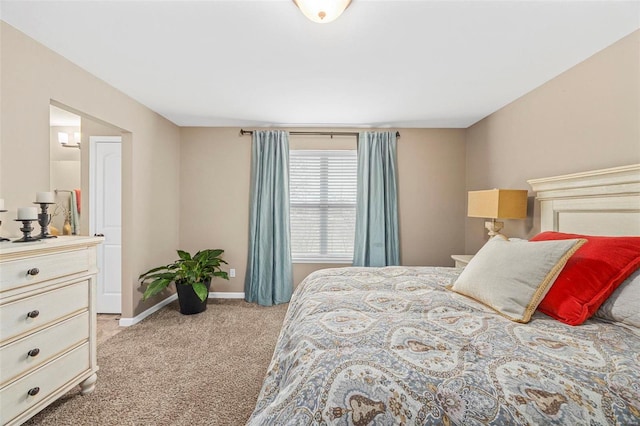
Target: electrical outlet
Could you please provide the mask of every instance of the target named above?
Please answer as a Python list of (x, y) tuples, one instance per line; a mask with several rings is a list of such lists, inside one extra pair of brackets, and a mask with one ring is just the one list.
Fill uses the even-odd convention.
[(229, 276), (230, 278), (234, 278), (236, 276), (236, 272), (235, 269), (230, 269), (229, 272)]

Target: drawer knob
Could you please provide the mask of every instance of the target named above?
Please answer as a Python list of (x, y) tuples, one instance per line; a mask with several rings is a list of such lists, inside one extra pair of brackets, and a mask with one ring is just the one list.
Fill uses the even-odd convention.
[(29, 396), (34, 396), (38, 394), (40, 390), (40, 388), (39, 387), (35, 387), (33, 388), (32, 388), (27, 392)]
[(27, 315), (28, 318), (35, 318), (39, 316), (39, 312), (38, 310), (34, 310), (30, 312)]
[(36, 357), (40, 352), (39, 348), (35, 348), (28, 351), (28, 356), (31, 357)]
[(40, 271), (39, 270), (38, 268), (32, 268), (27, 271), (27, 275), (29, 275), (33, 276), (38, 275)]

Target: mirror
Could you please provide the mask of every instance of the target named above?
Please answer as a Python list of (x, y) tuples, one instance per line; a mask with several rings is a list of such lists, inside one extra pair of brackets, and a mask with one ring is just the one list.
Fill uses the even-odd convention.
[(53, 215), (50, 226), (50, 232), (54, 235), (80, 235), (81, 189), (81, 117), (75, 114), (50, 104), (50, 190), (54, 192), (56, 205), (48, 211)]

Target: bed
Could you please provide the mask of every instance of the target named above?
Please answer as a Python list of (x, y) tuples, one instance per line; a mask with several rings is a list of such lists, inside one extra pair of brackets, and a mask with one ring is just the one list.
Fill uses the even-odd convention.
[[(345, 268), (321, 270), (310, 275), (295, 290), (263, 386), (249, 425), (305, 424), (370, 425), (457, 424), (463, 425), (505, 424), (640, 425), (640, 332), (636, 325), (639, 300), (629, 300), (640, 285), (637, 271), (628, 275), (595, 314), (579, 325), (569, 325), (534, 309), (530, 318), (516, 320), (452, 289), (469, 270), (438, 267), (391, 267), (383, 268)], [(602, 235), (640, 235), (640, 165), (529, 181), (539, 200), (541, 230), (575, 234)], [(579, 238), (571, 252), (564, 253), (568, 263), (584, 242)], [(616, 316), (618, 304), (624, 304), (625, 314)], [(630, 250), (638, 249), (637, 240), (631, 239)], [(551, 282), (547, 295), (559, 284)], [(564, 277), (556, 270), (552, 279)]]

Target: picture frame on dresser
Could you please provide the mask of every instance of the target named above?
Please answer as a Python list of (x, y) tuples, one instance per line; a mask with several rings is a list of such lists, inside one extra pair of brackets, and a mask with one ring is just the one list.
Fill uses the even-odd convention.
[(99, 237), (67, 236), (20, 244), (0, 243), (0, 354), (0, 425), (17, 425), (23, 423), (70, 390), (79, 385), (81, 394), (88, 394), (95, 389), (98, 369), (96, 351), (96, 248), (105, 238)]

